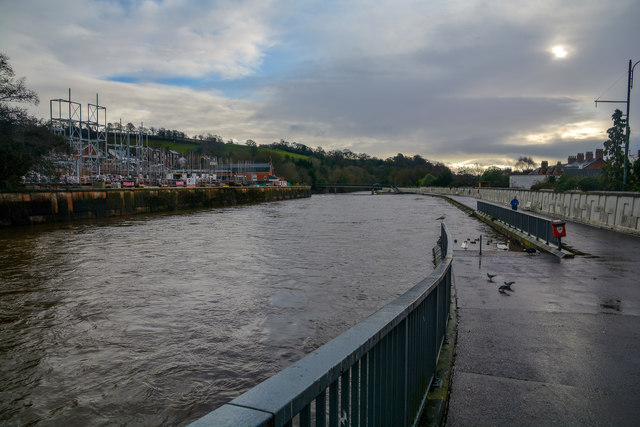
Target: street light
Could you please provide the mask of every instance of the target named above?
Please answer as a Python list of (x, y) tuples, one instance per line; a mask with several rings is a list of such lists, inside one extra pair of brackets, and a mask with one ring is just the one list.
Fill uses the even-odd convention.
[(633, 72), (635, 67), (640, 61), (634, 63), (630, 58), (629, 62), (628, 75), (628, 81), (627, 96), (626, 101), (613, 101), (595, 100), (596, 106), (597, 107), (598, 102), (605, 103), (626, 103), (626, 129), (625, 148), (624, 163), (623, 184), (623, 188), (626, 189), (627, 182), (628, 168), (628, 154), (630, 139), (630, 127), (629, 123), (630, 119), (630, 96), (631, 90), (633, 86)]

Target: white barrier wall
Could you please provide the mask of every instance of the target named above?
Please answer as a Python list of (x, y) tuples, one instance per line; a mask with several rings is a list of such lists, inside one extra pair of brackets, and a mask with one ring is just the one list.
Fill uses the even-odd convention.
[(520, 202), (519, 209), (532, 211), (550, 215), (555, 215), (561, 218), (629, 233), (640, 234), (640, 193), (634, 192), (572, 192), (558, 193), (548, 190), (535, 191), (518, 189), (470, 188), (450, 188), (423, 187), (414, 190), (419, 193), (433, 193), (469, 196), (507, 205), (515, 195)]

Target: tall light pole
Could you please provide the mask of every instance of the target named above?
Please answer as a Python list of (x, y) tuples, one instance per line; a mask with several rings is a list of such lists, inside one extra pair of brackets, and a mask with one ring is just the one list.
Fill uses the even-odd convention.
[(630, 139), (630, 123), (629, 125), (630, 117), (630, 96), (631, 90), (633, 86), (633, 72), (635, 67), (640, 61), (634, 63), (630, 58), (628, 65), (628, 79), (627, 96), (626, 101), (612, 101), (596, 100), (595, 102), (597, 107), (598, 102), (605, 103), (626, 103), (626, 126), (625, 145), (624, 164), (623, 183), (623, 187), (625, 190), (627, 185), (628, 165), (628, 154)]

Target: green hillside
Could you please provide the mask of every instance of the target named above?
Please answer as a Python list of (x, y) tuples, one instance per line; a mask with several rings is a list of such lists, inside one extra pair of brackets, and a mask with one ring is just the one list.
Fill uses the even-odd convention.
[(219, 139), (213, 138), (201, 140), (149, 137), (149, 146), (170, 149), (185, 155), (193, 152), (217, 157), (223, 161), (239, 162), (246, 161), (261, 163), (272, 162), (277, 175), (295, 184), (306, 184), (315, 188), (317, 183), (326, 183), (339, 182), (343, 183), (392, 184), (399, 186), (418, 186), (425, 178), (431, 185), (451, 185), (455, 178), (447, 167), (442, 164), (428, 161), (419, 156), (408, 157), (401, 154), (383, 160), (364, 154), (353, 153), (349, 150), (339, 150), (325, 151), (320, 147), (313, 149), (298, 143), (290, 143), (283, 140), (266, 145), (250, 146), (223, 142)]

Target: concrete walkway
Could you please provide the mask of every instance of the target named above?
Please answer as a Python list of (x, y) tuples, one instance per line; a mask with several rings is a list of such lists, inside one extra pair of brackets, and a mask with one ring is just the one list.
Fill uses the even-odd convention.
[[(453, 379), (446, 424), (452, 426), (489, 425), (637, 425), (640, 419), (640, 238), (568, 222), (566, 244), (587, 254), (561, 260), (553, 255), (490, 251), (485, 252), (456, 250), (454, 256), (454, 273), (458, 302), (458, 337)], [(497, 287), (505, 281), (515, 281), (513, 293), (500, 294)], [(455, 200), (475, 208), (476, 199), (456, 196)], [(491, 283), (487, 277), (487, 273), (499, 275)], [(478, 235), (487, 225), (478, 222)]]

